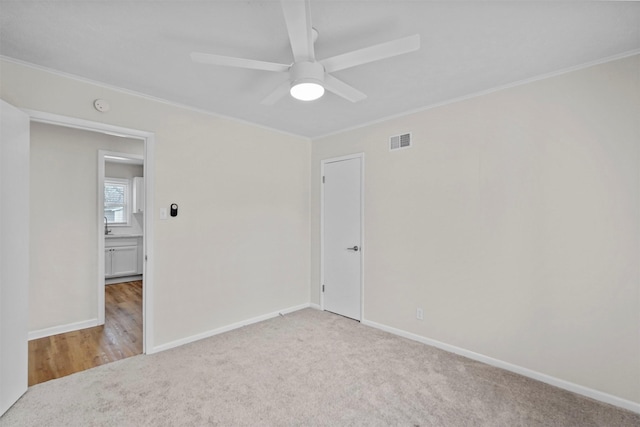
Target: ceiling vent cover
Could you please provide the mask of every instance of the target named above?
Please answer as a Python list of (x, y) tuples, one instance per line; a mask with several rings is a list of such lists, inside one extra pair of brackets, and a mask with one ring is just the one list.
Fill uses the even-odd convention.
[(411, 133), (406, 133), (404, 134), (398, 135), (390, 137), (389, 144), (390, 151), (392, 151), (406, 148), (410, 148), (412, 144), (411, 139)]

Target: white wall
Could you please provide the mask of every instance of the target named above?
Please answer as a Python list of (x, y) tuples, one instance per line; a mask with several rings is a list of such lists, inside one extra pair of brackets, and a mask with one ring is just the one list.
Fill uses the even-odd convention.
[(105, 164), (105, 176), (110, 177), (126, 179), (131, 179), (134, 177), (143, 177), (143, 166), (139, 165), (123, 163), (119, 163), (106, 161)]
[[(1, 80), (0, 97), (15, 106), (116, 125), (155, 133), (155, 192), (152, 196), (157, 209), (177, 202), (181, 209), (178, 217), (162, 221), (153, 213), (155, 267), (153, 341), (155, 347), (247, 319), (309, 302), (309, 184), (310, 142), (306, 139), (182, 108), (2, 60), (0, 64)], [(106, 98), (112, 106), (108, 113), (100, 113), (93, 109), (92, 103), (95, 98)]]
[[(365, 152), (365, 171), (364, 318), (375, 322), (420, 335), (635, 402), (640, 402), (640, 56), (635, 56), (380, 123), (313, 141), (312, 152), (312, 303), (319, 303), (319, 168), (321, 159), (359, 152)], [(389, 153), (388, 136), (412, 131), (414, 148)], [(424, 308), (424, 321), (416, 321), (416, 307)]]
[(142, 141), (40, 123), (31, 123), (30, 181), (30, 275), (29, 298), (29, 331), (31, 332), (98, 319), (98, 254), (97, 227), (103, 225), (96, 223), (98, 204), (98, 153), (100, 149), (141, 155), (143, 147)]

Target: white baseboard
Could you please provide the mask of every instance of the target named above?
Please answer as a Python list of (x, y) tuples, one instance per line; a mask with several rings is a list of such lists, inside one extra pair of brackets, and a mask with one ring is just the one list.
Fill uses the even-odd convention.
[(280, 315), (286, 314), (310, 307), (309, 303), (303, 304), (287, 308), (238, 322), (198, 334), (153, 347), (147, 354), (151, 354), (156, 353), (213, 336), (223, 333), (255, 323), (274, 318)]
[(309, 307), (317, 310), (321, 310), (321, 306), (319, 304), (311, 303), (310, 302)]
[(45, 337), (74, 331), (87, 328), (92, 327), (98, 326), (98, 318), (94, 319), (62, 325), (33, 331), (30, 331), (28, 335), (28, 341), (32, 340)]
[(603, 392), (586, 387), (513, 364), (468, 350), (425, 337), (399, 329), (367, 320), (361, 320), (362, 324), (431, 346), (503, 369), (549, 384), (553, 386), (573, 392), (599, 401), (619, 407), (638, 413), (640, 413), (640, 403), (634, 402)]
[(117, 277), (105, 279), (105, 285), (115, 284), (120, 283), (134, 281), (141, 280), (143, 279), (143, 275), (133, 275), (131, 276)]

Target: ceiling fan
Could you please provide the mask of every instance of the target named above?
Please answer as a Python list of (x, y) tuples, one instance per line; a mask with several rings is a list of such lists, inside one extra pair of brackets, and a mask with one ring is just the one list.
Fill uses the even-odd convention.
[(192, 52), (191, 57), (194, 62), (217, 65), (253, 69), (274, 72), (287, 73), (290, 77), (260, 102), (265, 105), (271, 105), (278, 101), (288, 92), (296, 99), (307, 101), (318, 99), (328, 90), (352, 102), (357, 102), (366, 98), (365, 94), (335, 77), (331, 73), (379, 60), (414, 51), (420, 49), (420, 38), (419, 34), (379, 44), (320, 60), (315, 60), (314, 45), (319, 33), (311, 26), (310, 7), (310, 0), (281, 0), (281, 2), (294, 60), (293, 64), (284, 64), (204, 53)]

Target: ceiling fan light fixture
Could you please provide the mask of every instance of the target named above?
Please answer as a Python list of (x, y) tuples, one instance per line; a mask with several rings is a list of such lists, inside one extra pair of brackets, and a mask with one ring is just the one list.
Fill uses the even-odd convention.
[(312, 101), (318, 99), (323, 96), (325, 90), (321, 83), (317, 81), (300, 81), (293, 83), (290, 89), (290, 93), (293, 98), (303, 101)]
[(307, 101), (315, 100), (323, 96), (324, 92), (324, 75), (325, 71), (323, 65), (317, 62), (305, 61), (293, 64), (290, 69), (291, 82), (290, 91), (291, 96), (298, 100)]
[(324, 95), (325, 88), (334, 94), (354, 103), (366, 99), (367, 95), (331, 74), (334, 72), (415, 51), (420, 48), (420, 34), (393, 40), (358, 49), (320, 60), (316, 60), (315, 44), (318, 38), (318, 32), (312, 25), (310, 7), (310, 0), (282, 0), (281, 4), (293, 57), (293, 63), (276, 63), (238, 57), (192, 52), (191, 57), (193, 61), (215, 65), (275, 72), (288, 74), (288, 79), (283, 81), (268, 95), (260, 103), (264, 105), (272, 105), (286, 95), (287, 88), (293, 98), (304, 101), (312, 101), (318, 99)]

